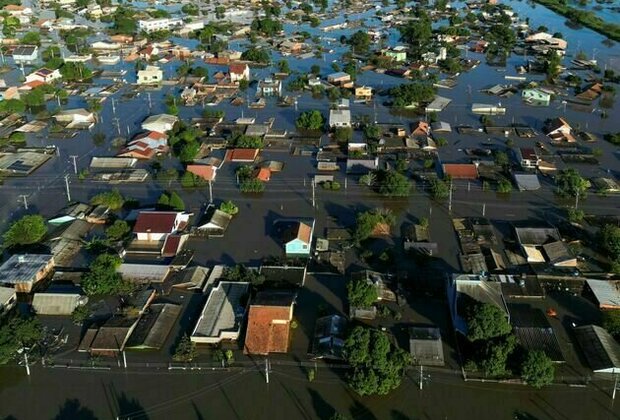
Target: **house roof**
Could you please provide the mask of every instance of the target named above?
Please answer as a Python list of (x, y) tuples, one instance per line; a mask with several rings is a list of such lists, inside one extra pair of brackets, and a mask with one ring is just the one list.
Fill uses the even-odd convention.
[(229, 71), (230, 73), (239, 74), (243, 74), (246, 70), (248, 68), (247, 64), (243, 64), (235, 63), (229, 65)]
[(520, 244), (523, 245), (532, 245), (539, 246), (544, 244), (561, 240), (561, 237), (557, 229), (553, 227), (515, 227), (515, 233)]
[(236, 161), (245, 162), (253, 162), (258, 155), (260, 149), (245, 149), (237, 148), (235, 149), (229, 149), (226, 153), (226, 160), (234, 162)]
[(0, 310), (3, 305), (4, 305), (10, 300), (16, 296), (16, 292), (14, 288), (10, 287), (1, 287), (0, 285)]
[(444, 355), (442, 342), (439, 328), (433, 327), (410, 327), (409, 332), (410, 339), (409, 342), (411, 355), (415, 364), (426, 365), (444, 365)]
[(262, 167), (264, 168), (259, 168), (256, 173), (256, 178), (264, 182), (270, 181), (271, 171), (269, 168), (266, 168)]
[(292, 307), (295, 295), (289, 292), (262, 292), (257, 295), (255, 303), (250, 306), (248, 318), (248, 324), (244, 348), (244, 352), (251, 354), (267, 354), (273, 352), (287, 352), (289, 343), (290, 322), (292, 314)]
[(91, 351), (111, 351), (116, 352), (122, 350), (127, 339), (138, 319), (136, 318), (114, 317), (108, 320), (98, 331), (89, 347)]
[(38, 315), (69, 315), (74, 311), (76, 307), (88, 300), (78, 294), (54, 293), (35, 293), (33, 298), (32, 305), (33, 308)]
[(478, 171), (476, 165), (472, 164), (443, 164), (442, 166), (444, 174), (453, 178), (454, 179), (478, 179)]
[(316, 321), (312, 346), (312, 354), (316, 357), (342, 359), (344, 355), (343, 354), (344, 342), (347, 326), (347, 322), (346, 318), (340, 315), (332, 315), (319, 318)]
[(53, 255), (45, 254), (40, 255), (38, 254), (17, 254), (12, 256), (0, 266), (0, 283), (11, 284), (25, 283), (34, 281), (37, 273), (46, 267), (49, 262), (53, 259)]
[(127, 342), (126, 347), (130, 347), (160, 349), (164, 344), (170, 332), (174, 326), (181, 311), (181, 306), (168, 303), (159, 303), (150, 305), (146, 313), (140, 318)]
[(237, 282), (221, 281), (216, 287), (212, 289), (191, 337), (220, 337), (223, 331), (239, 331), (245, 310), (242, 304), (243, 297), (248, 293), (250, 284), (246, 282)]
[(588, 363), (594, 372), (603, 371), (615, 373), (620, 372), (620, 346), (610, 334), (604, 329), (595, 325), (587, 325), (574, 328), (574, 331), (578, 342)]
[(549, 121), (547, 125), (547, 132), (549, 133), (563, 127), (569, 128), (570, 129), (571, 127), (565, 119), (561, 117), (557, 117)]
[(174, 225), (179, 212), (141, 211), (138, 215), (136, 223), (134, 227), (134, 233), (172, 233), (174, 230)]
[(312, 226), (303, 222), (296, 222), (290, 229), (285, 230), (283, 237), (284, 243), (288, 243), (296, 239), (301, 241), (307, 244), (310, 244), (312, 237)]
[(620, 309), (620, 292), (619, 288), (620, 284), (616, 282), (604, 280), (597, 280), (589, 279), (585, 281), (598, 302), (600, 308), (611, 309)]
[(216, 167), (209, 165), (188, 165), (186, 168), (187, 171), (208, 181), (213, 181), (216, 176)]

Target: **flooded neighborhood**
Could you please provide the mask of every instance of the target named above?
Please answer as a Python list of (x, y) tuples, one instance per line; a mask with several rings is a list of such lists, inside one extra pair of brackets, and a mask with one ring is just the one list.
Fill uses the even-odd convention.
[(620, 367), (620, 63), (620, 4), (611, 0), (400, 0), (238, 1), (2, 0), (0, 51), (0, 207), (3, 253), (0, 262), (0, 419), (316, 418), (321, 419), (620, 419), (616, 397)]

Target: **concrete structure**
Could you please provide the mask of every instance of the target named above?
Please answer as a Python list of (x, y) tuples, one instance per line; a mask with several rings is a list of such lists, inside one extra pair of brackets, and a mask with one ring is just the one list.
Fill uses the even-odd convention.
[(257, 89), (259, 90), (256, 92), (262, 96), (280, 96), (282, 91), (282, 81), (278, 80), (268, 77), (263, 80), (259, 81)]
[(165, 30), (171, 30), (175, 28), (183, 26), (183, 20), (179, 18), (158, 18), (154, 19), (138, 20), (138, 30), (143, 31), (148, 33)]
[(179, 120), (177, 116), (166, 114), (158, 114), (147, 117), (142, 123), (141, 126), (143, 130), (149, 131), (153, 131), (163, 133), (170, 131)]
[(12, 256), (0, 266), (0, 285), (14, 287), (17, 292), (29, 293), (35, 284), (42, 280), (50, 274), (54, 267), (54, 260), (52, 255), (46, 254), (17, 254)]
[(142, 85), (153, 85), (160, 84), (163, 80), (163, 71), (159, 67), (155, 66), (148, 65), (146, 68), (137, 72), (137, 84)]
[(59, 70), (56, 69), (52, 70), (45, 68), (41, 68), (31, 73), (26, 76), (25, 83), (29, 83), (34, 81), (38, 81), (44, 83), (50, 83), (61, 78), (62, 77)]
[(522, 92), (522, 96), (523, 100), (527, 102), (538, 103), (548, 105), (551, 99), (551, 94), (540, 89), (536, 88), (532, 88), (528, 89), (524, 89)]
[(224, 340), (229, 340), (234, 341), (238, 339), (247, 304), (247, 300), (250, 286), (249, 282), (237, 282), (221, 281), (217, 286), (211, 290), (210, 294), (193, 331), (191, 335), (191, 341), (196, 343), (217, 344)]

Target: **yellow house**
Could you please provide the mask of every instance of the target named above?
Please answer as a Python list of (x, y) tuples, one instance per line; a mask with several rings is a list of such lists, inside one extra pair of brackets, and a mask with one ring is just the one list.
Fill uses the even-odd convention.
[(372, 88), (367, 86), (362, 86), (360, 87), (356, 87), (355, 90), (355, 98), (359, 100), (371, 100), (372, 98)]

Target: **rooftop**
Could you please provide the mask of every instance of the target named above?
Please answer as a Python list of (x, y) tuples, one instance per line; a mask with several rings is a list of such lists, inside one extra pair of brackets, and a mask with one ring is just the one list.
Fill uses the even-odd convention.
[(37, 274), (41, 271), (53, 260), (53, 256), (48, 254), (17, 254), (12, 256), (0, 266), (0, 283), (9, 284), (13, 284), (26, 283), (36, 281)]
[(212, 289), (192, 334), (192, 339), (199, 337), (208, 337), (218, 339), (222, 339), (222, 332), (231, 332), (238, 334), (245, 311), (245, 307), (243, 304), (244, 297), (248, 293), (250, 284), (246, 282), (237, 282), (221, 281), (218, 286)]

